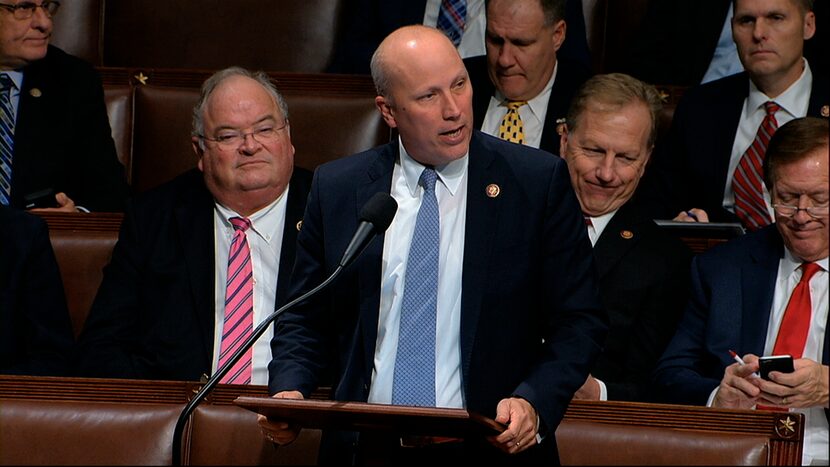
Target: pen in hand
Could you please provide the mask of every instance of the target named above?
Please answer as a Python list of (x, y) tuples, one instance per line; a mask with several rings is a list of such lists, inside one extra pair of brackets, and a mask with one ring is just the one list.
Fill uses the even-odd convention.
[(738, 363), (741, 365), (745, 365), (746, 364), (740, 356), (734, 351), (730, 349), (729, 352), (730, 356)]
[(692, 218), (696, 222), (700, 221), (699, 220), (696, 214), (690, 210), (685, 211), (685, 213), (688, 217)]
[[(742, 358), (734, 351), (730, 349), (729, 351), (728, 351), (730, 355), (738, 364), (743, 365), (741, 366), (746, 365), (746, 364)], [(758, 376), (757, 372), (752, 374), (752, 376)]]

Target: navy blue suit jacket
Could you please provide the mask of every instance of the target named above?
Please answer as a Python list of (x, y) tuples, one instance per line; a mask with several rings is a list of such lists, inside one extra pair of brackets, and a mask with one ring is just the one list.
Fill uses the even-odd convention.
[(74, 340), (61, 277), (48, 234), (47, 224), (38, 216), (0, 205), (0, 291), (0, 373), (11, 374), (60, 376), (69, 373)]
[[(779, 262), (784, 253), (784, 246), (775, 224), (713, 248), (693, 259), (691, 277), (691, 297), (676, 334), (659, 362), (655, 375), (655, 390), (660, 401), (692, 405), (705, 405), (712, 391), (719, 385), (726, 367), (734, 362), (729, 353), (730, 348), (740, 355), (748, 353), (763, 355)], [(821, 364), (830, 364), (830, 333), (825, 332)]]
[[(460, 338), (463, 388), (466, 408), (494, 418), (498, 400), (514, 395), (531, 401), (549, 431), (546, 460), (556, 459), (554, 432), (575, 390), (582, 385), (606, 336), (606, 318), (598, 299), (595, 267), (582, 217), (563, 159), (505, 141), (474, 131), (469, 156), (465, 245), (463, 265)], [(369, 394), (377, 334), (383, 246), (383, 237), (376, 238), (330, 289), (304, 305), (281, 316), (272, 344), (273, 358), (270, 369), (270, 391), (299, 390), (307, 396), (318, 386), (322, 369), (333, 359), (336, 363), (335, 400), (366, 401)], [(334, 271), (358, 223), (358, 211), (374, 193), (390, 191), (393, 168), (399, 154), (398, 141), (320, 166), (316, 171), (298, 243), (297, 257), (290, 287), (292, 297), (309, 290)], [(501, 189), (497, 197), (488, 197), (485, 188), (494, 183)]]
[[(638, 198), (655, 218), (672, 218), (680, 211), (696, 207), (706, 210), (711, 221), (723, 221), (738, 222), (737, 216), (722, 207), (724, 192), (731, 153), (744, 103), (749, 91), (749, 76), (745, 73), (739, 73), (713, 82), (691, 88), (684, 94), (674, 114), (671, 128), (667, 139), (658, 143), (653, 158), (653, 164), (645, 174)], [(807, 115), (821, 117), (821, 107), (830, 104), (830, 94), (824, 77), (814, 73), (809, 105)]]
[(591, 373), (606, 384), (609, 400), (646, 401), (652, 372), (675, 331), (684, 307), (688, 299), (689, 269), (692, 253), (682, 241), (663, 230), (631, 203), (626, 203), (616, 213), (603, 231), (593, 248), (600, 279), (600, 297), (610, 319), (610, 327), (605, 347)]
[(129, 193), (123, 167), (118, 159), (110, 128), (101, 80), (94, 68), (85, 62), (50, 45), (46, 57), (25, 67), (15, 130), (12, 182), (12, 206), (25, 208), (24, 197), (29, 194), (50, 188), (57, 192), (63, 191), (78, 205), (94, 211), (121, 211)]
[[(104, 277), (79, 340), (79, 372), (85, 376), (198, 381), (202, 375), (211, 375), (213, 355), (215, 311), (214, 200), (204, 183), (202, 173), (194, 169), (161, 186), (142, 194), (129, 202), (111, 262), (104, 270)], [(284, 299), (293, 262), (298, 223), (301, 219), (310, 183), (310, 173), (296, 167), (290, 183), (275, 302), (279, 305)]]
[[(557, 120), (566, 118), (572, 98), (579, 88), (590, 76), (588, 72), (577, 64), (566, 60), (559, 59), (557, 75), (552, 87), (547, 107), (547, 111), (541, 137), (540, 149), (558, 155), (560, 151), (560, 136), (557, 130)], [(470, 76), (470, 80), (474, 90), (473, 104), (474, 116), (474, 128), (480, 129), (486, 115), (490, 100), (495, 91), (495, 87), (487, 74), (486, 56), (467, 58), (464, 62)]]

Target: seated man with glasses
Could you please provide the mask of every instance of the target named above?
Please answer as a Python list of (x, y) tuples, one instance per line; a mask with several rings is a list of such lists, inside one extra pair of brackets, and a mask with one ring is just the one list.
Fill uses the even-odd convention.
[[(828, 189), (828, 122), (827, 118), (805, 117), (795, 119), (780, 127), (770, 140), (764, 163), (764, 179), (774, 207), (775, 223), (710, 250), (694, 259), (692, 265), (691, 299), (672, 342), (664, 353), (655, 373), (655, 388), (661, 400), (674, 403), (745, 409), (757, 408), (800, 412), (806, 414), (803, 465), (828, 465), (828, 367), (830, 356), (828, 341)], [(759, 356), (791, 355), (795, 364), (793, 373), (771, 372), (768, 380), (757, 377)], [(734, 362), (730, 349), (741, 355), (743, 364)]]
[[(295, 167), (287, 105), (266, 75), (234, 67), (217, 72), (204, 83), (193, 113), (192, 146), (198, 158), (198, 169), (194, 169), (161, 186), (140, 195), (128, 202), (119, 238), (79, 340), (79, 371), (86, 376), (195, 381), (211, 375), (267, 315), (284, 302), (288, 277), (294, 261), (295, 245), (311, 180), (310, 172)], [(271, 355), (269, 344), (272, 328), (221, 382), (245, 384), (265, 384)]]
[(21, 208), (47, 208), (71, 212), (78, 210), (122, 211), (128, 192), (124, 169), (118, 158), (109, 123), (100, 76), (91, 65), (49, 44), (53, 26), (52, 18), (58, 11), (60, 3), (56, 1), (38, 1), (0, 0), (0, 204)]

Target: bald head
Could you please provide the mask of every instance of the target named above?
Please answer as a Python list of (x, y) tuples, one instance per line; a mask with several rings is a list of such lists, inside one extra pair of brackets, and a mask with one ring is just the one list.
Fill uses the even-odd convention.
[(408, 26), (396, 30), (384, 39), (373, 56), (371, 64), (372, 74), (378, 93), (376, 105), (388, 126), (397, 129), (404, 147), (409, 155), (422, 164), (439, 166), (462, 157), (467, 154), (472, 133), (472, 91), (466, 69), (455, 47), (444, 34), (433, 28), (422, 26)]
[(379, 95), (388, 96), (391, 82), (394, 78), (394, 74), (411, 60), (428, 60), (429, 56), (425, 51), (432, 50), (437, 53), (446, 54), (457, 57), (458, 61), (464, 65), (455, 47), (445, 34), (434, 28), (420, 25), (404, 26), (394, 31), (383, 40), (373, 55), (370, 64), (373, 80)]

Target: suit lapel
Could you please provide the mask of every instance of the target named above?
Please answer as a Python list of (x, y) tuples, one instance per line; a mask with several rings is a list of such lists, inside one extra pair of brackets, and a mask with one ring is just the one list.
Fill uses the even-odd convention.
[(290, 184), (288, 195), (285, 218), (283, 228), (283, 236), (280, 251), (280, 256), (275, 305), (277, 308), (283, 305), (286, 298), (290, 276), (292, 271), (296, 252), (296, 239), (303, 217), (309, 189), (307, 180), (303, 177), (298, 176), (298, 169), (295, 168)]
[[(745, 72), (728, 81), (729, 85), (724, 93), (718, 94), (718, 99), (723, 99), (726, 103), (722, 105), (723, 112), (715, 112), (710, 115), (700, 117), (713, 119), (713, 123), (710, 127), (713, 131), (713, 135), (699, 135), (706, 139), (711, 138), (713, 148), (712, 152), (718, 154), (724, 154), (726, 157), (706, 157), (712, 164), (706, 173), (713, 174), (714, 179), (711, 183), (716, 183), (719, 189), (711, 192), (718, 193), (718, 197), (722, 197), (727, 179), (731, 180), (731, 174), (728, 173), (731, 150), (733, 145), (744, 103), (749, 91), (749, 79)], [(698, 156), (691, 153), (691, 157)]]
[(505, 196), (488, 197), (486, 190), (489, 185), (494, 184), (505, 188), (505, 172), (494, 169), (494, 154), (483, 147), (481, 134), (474, 131), (470, 147), (467, 189), (467, 204), (461, 302), (461, 326), (460, 333), (463, 380), (468, 380), (472, 349), (482, 306), (481, 300), (484, 295), (480, 291), (488, 288), (487, 279), (489, 275), (489, 261), (493, 244), (495, 229), (505, 202)]
[(639, 218), (629, 205), (625, 203), (611, 219), (598, 240), (593, 250), (600, 278), (604, 277), (608, 272), (613, 269), (626, 254), (639, 243), (642, 236), (642, 229), (639, 223)]
[(764, 229), (765, 235), (757, 241), (767, 243), (760, 248), (750, 248), (750, 257), (741, 268), (742, 318), (741, 330), (742, 328), (741, 345), (745, 352), (751, 352), (757, 355), (763, 355), (779, 262), (783, 248), (780, 241), (774, 224)]
[[(373, 359), (377, 337), (377, 325), (379, 317), (380, 287), (382, 268), (383, 244), (383, 235), (379, 238), (371, 242), (363, 253), (362, 258), (354, 266), (360, 268), (357, 272), (358, 278), (359, 295), (362, 299), (360, 306), (360, 328), (363, 337), (365, 380), (370, 382)], [(358, 186), (355, 193), (355, 218), (357, 218), (364, 204), (377, 192), (391, 193), (392, 173), (399, 150), (397, 140), (380, 148), (378, 156), (369, 166), (367, 172), (366, 182)]]
[(196, 316), (195, 321), (199, 323), (200, 336), (202, 340), (204, 354), (208, 359), (208, 368), (213, 354), (214, 326), (215, 266), (213, 207), (213, 198), (203, 183), (199, 174), (198, 185), (194, 176), (194, 189), (186, 192), (175, 211), (175, 221), (177, 225), (178, 238), (174, 240), (180, 242), (186, 264), (187, 273), (189, 278), (191, 298)]

